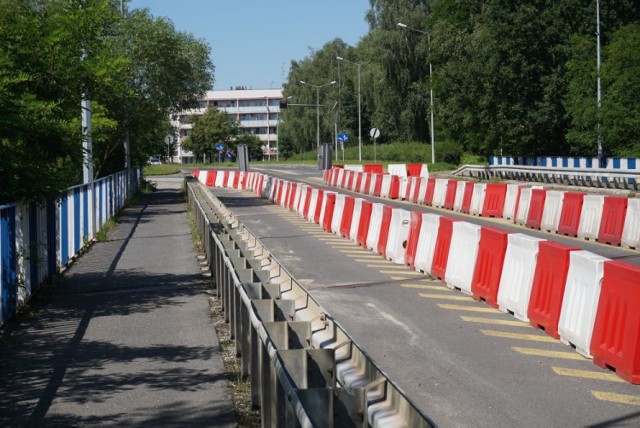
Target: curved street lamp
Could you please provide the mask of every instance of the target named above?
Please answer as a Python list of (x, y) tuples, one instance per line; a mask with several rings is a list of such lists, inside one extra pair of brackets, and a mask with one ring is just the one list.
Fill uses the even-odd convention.
[[(432, 69), (432, 65), (430, 60), (429, 65), (430, 94), (430, 128), (431, 140), (432, 160), (432, 164), (435, 163), (435, 148), (434, 125), (434, 104), (433, 100)], [(428, 40), (429, 51), (430, 53), (430, 34), (422, 30), (407, 26), (406, 24), (398, 22), (397, 26), (401, 28), (410, 30), (426, 35)]]
[(344, 61), (352, 64), (357, 66), (358, 86), (358, 120), (359, 132), (358, 136), (359, 142), (359, 161), (362, 162), (362, 142), (361, 137), (362, 133), (361, 124), (361, 76), (360, 72), (361, 66), (366, 63), (358, 63), (342, 58), (344, 57), (337, 56), (336, 59), (340, 61)]
[(321, 88), (326, 87), (332, 85), (336, 83), (336, 81), (332, 81), (326, 84), (320, 85), (314, 85), (301, 80), (299, 84), (310, 86), (316, 88), (317, 97), (316, 97), (317, 119), (317, 148), (319, 148), (320, 138), (320, 117), (319, 106), (320, 108), (319, 99), (319, 92)]

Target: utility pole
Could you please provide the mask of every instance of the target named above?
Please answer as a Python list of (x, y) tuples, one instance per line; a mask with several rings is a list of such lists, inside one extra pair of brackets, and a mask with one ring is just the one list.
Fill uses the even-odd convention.
[(599, 0), (596, 0), (596, 28), (597, 50), (597, 121), (597, 138), (599, 167), (605, 167), (604, 162), (602, 144), (601, 119), (601, 67), (600, 44), (600, 15)]

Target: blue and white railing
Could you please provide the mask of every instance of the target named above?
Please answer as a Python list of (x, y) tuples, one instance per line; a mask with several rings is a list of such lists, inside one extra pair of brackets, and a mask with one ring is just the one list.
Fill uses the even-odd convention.
[(134, 170), (129, 181), (125, 171), (102, 178), (91, 183), (70, 188), (65, 195), (56, 201), (6, 204), (0, 207), (0, 324), (5, 322), (13, 316), (21, 305), (25, 303), (37, 290), (39, 285), (56, 273), (78, 254), (82, 248), (94, 239), (97, 233), (108, 220), (123, 207), (125, 200), (133, 194), (139, 186), (141, 178), (141, 170)]
[(496, 156), (489, 156), (489, 166), (532, 166), (573, 169), (605, 169), (615, 171), (636, 171), (640, 174), (640, 158), (622, 158), (618, 157), (606, 158), (603, 161), (603, 165), (601, 166), (597, 157), (518, 157)]

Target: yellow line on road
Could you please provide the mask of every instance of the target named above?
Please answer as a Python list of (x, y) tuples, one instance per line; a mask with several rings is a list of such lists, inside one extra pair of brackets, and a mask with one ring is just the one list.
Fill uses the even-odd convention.
[(358, 247), (357, 246), (355, 243), (347, 241), (343, 242), (341, 242), (331, 243), (330, 245), (335, 247), (346, 246), (354, 248)]
[(533, 348), (517, 347), (512, 347), (513, 350), (519, 353), (526, 355), (545, 357), (552, 358), (568, 359), (573, 360), (585, 360), (587, 359), (576, 352), (552, 351), (540, 349)]
[(443, 309), (455, 310), (472, 312), (491, 313), (499, 313), (499, 311), (495, 309), (490, 307), (472, 306), (459, 305), (451, 304), (438, 304), (439, 307)]
[(360, 262), (370, 262), (375, 259), (380, 259), (380, 256), (374, 255), (349, 255), (349, 257), (362, 257), (359, 259), (355, 259), (355, 261)]
[(372, 267), (377, 268), (375, 267), (386, 268), (393, 267), (390, 263), (390, 262), (385, 263), (383, 262), (379, 262), (381, 263), (371, 264), (367, 264), (367, 267)]
[(363, 255), (369, 253), (370, 253), (370, 251), (365, 249), (359, 249), (358, 251), (357, 247), (354, 247), (354, 249), (348, 250), (339, 250), (343, 253), (348, 254), (356, 254)]
[(640, 406), (640, 396), (636, 395), (631, 395), (619, 394), (603, 391), (591, 391), (592, 395), (597, 399), (604, 401), (614, 402), (623, 404), (627, 404), (636, 406)]
[(447, 290), (447, 288), (443, 286), (432, 285), (412, 284), (401, 284), (401, 287), (406, 288), (418, 289), (439, 290)]
[(399, 270), (387, 271), (389, 270), (381, 271), (380, 272), (380, 273), (387, 274), (399, 274), (413, 276), (411, 275), (419, 276), (423, 276), (423, 274), (418, 272), (407, 270), (409, 269), (397, 269)]
[(445, 294), (423, 293), (419, 293), (419, 296), (426, 298), (437, 299), (449, 300), (462, 301), (468, 301), (472, 300), (470, 297), (456, 294)]
[(490, 330), (481, 330), (479, 331), (487, 336), (503, 338), (511, 339), (532, 341), (543, 342), (557, 342), (557, 340), (549, 336), (536, 335), (532, 334), (525, 334), (506, 332)]
[(589, 379), (610, 381), (617, 382), (623, 382), (625, 381), (614, 374), (614, 373), (601, 371), (603, 372), (588, 370), (584, 370), (572, 369), (560, 367), (552, 367), (553, 371), (559, 375), (584, 378)]
[(475, 317), (461, 316), (462, 320), (467, 322), (480, 323), (499, 325), (513, 326), (520, 327), (529, 327), (530, 325), (526, 323), (520, 321), (510, 320), (506, 320), (492, 319), (479, 317)]

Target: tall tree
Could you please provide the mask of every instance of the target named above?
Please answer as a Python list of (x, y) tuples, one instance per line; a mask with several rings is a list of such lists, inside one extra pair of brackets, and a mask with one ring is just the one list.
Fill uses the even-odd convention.
[(215, 158), (219, 150), (216, 149), (216, 145), (221, 144), (228, 150), (231, 144), (235, 145), (234, 141), (238, 133), (238, 126), (237, 122), (233, 121), (228, 114), (215, 108), (209, 108), (202, 116), (192, 116), (193, 126), (192, 130), (187, 140), (182, 144), (185, 149), (193, 152), (196, 156), (207, 155), (210, 160)]

